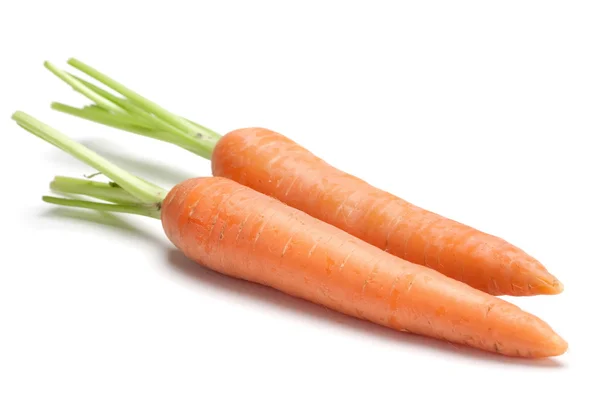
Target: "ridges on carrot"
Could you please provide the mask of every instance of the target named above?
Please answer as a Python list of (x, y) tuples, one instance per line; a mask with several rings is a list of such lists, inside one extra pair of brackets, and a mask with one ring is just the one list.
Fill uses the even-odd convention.
[(168, 111), (93, 68), (75, 59), (70, 59), (69, 64), (117, 93), (112, 93), (92, 83), (61, 70), (47, 62), (45, 67), (95, 103), (80, 109), (54, 102), (52, 107), (56, 110), (115, 128), (171, 143), (211, 160), (213, 175), (225, 177), (280, 200), (396, 256), (428, 267), (490, 294), (521, 296), (562, 293), (563, 285), (537, 259), (505, 240), (421, 208), (334, 167), (285, 136), (265, 128), (251, 128), (237, 129), (222, 136), (203, 126)]
[(115, 182), (111, 184), (93, 183), (87, 179), (57, 178), (50, 187), (61, 195), (78, 194), (94, 200), (84, 200), (45, 196), (44, 201), (58, 205), (137, 214), (160, 219), (166, 236), (188, 257), (202, 265), (226, 275), (262, 284), (354, 317), (363, 319), (400, 331), (406, 331), (510, 356), (539, 358), (560, 355), (566, 351), (568, 345), (546, 322), (506, 301), (473, 288), (433, 270), (396, 257), (341, 230), (273, 198), (226, 178), (218, 177), (194, 178), (180, 183), (168, 192), (119, 168), (85, 147), (25, 113), (17, 112), (13, 117), (21, 127), (92, 166)]

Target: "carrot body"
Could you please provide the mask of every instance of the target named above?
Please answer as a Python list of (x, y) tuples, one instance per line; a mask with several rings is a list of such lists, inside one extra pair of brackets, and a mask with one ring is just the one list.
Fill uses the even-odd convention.
[(213, 175), (229, 178), (282, 201), (396, 256), (431, 268), (490, 294), (518, 296), (540, 294), (555, 294), (562, 291), (562, 284), (538, 261), (520, 249), (504, 240), (418, 207), (389, 193), (374, 187), (361, 179), (338, 170), (288, 138), (270, 130), (259, 128), (248, 128), (229, 132), (218, 141), (212, 156)]
[(173, 188), (163, 202), (161, 219), (167, 237), (189, 258), (220, 273), (265, 285), (343, 313), (401, 331), (408, 331), (511, 356), (532, 357), (546, 357), (563, 353), (568, 346), (545, 322), (505, 301), (447, 277), (438, 272), (393, 256), (337, 228), (290, 207), (277, 200), (228, 179), (211, 177), (186, 180)]

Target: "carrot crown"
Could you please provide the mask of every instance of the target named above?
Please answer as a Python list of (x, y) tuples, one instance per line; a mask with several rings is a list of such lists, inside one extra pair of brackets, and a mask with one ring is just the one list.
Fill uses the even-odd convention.
[(52, 104), (52, 109), (118, 129), (127, 131), (176, 145), (205, 158), (210, 159), (214, 148), (221, 135), (199, 124), (181, 117), (172, 113), (95, 69), (76, 59), (72, 58), (67, 61), (71, 66), (102, 84), (117, 93), (114, 94), (92, 83), (65, 71), (61, 70), (48, 61), (44, 63), (45, 67), (69, 85), (76, 91), (82, 94), (95, 103), (82, 108), (78, 108), (56, 102)]
[[(126, 213), (142, 215), (155, 218), (160, 218), (160, 210), (167, 191), (132, 174), (117, 166), (81, 144), (75, 141), (58, 131), (23, 112), (18, 111), (13, 114), (12, 119), (25, 130), (66, 152), (100, 172), (113, 181), (106, 183), (86, 179), (63, 177), (57, 177), (50, 183), (50, 189), (64, 197), (43, 196), (43, 200), (49, 203), (65, 206)], [(76, 196), (90, 197), (103, 202), (78, 199)]]

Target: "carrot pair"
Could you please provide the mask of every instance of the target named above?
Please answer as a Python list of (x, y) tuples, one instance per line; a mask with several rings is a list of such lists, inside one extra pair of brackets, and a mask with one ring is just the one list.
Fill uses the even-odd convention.
[[(451, 278), (430, 268), (399, 258), (340, 229), (276, 199), (226, 177), (193, 178), (180, 183), (168, 191), (131, 174), (106, 160), (87, 148), (23, 112), (16, 112), (12, 118), (24, 129), (79, 159), (112, 180), (108, 183), (58, 176), (51, 184), (52, 190), (63, 196), (42, 198), (47, 202), (59, 205), (134, 214), (160, 219), (165, 233), (172, 243), (192, 260), (221, 273), (272, 287), (290, 295), (302, 298), (348, 315), (370, 321), (399, 331), (410, 332), (506, 355), (520, 357), (548, 357), (564, 353), (568, 345), (547, 323), (506, 301)], [(271, 136), (257, 134), (263, 147), (278, 146), (268, 143)], [(71, 195), (86, 196), (86, 200), (66, 198)]]
[(438, 271), (447, 276), (493, 295), (527, 296), (562, 293), (563, 285), (539, 261), (507, 241), (421, 208), (334, 167), (283, 135), (264, 128), (248, 128), (235, 130), (222, 136), (207, 128), (166, 110), (91, 67), (75, 59), (70, 59), (69, 64), (119, 94), (115, 94), (81, 78), (61, 70), (49, 63), (45, 64), (52, 72), (95, 103), (80, 109), (57, 103), (52, 104), (53, 109), (112, 127), (171, 143), (211, 160), (213, 175), (228, 178), (281, 201), (318, 219), (328, 223), (393, 255)]

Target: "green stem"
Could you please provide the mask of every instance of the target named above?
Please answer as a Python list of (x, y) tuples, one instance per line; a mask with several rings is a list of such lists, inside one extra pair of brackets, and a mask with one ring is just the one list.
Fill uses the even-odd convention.
[[(70, 59), (68, 63), (126, 98), (119, 97), (83, 79), (66, 72), (61, 71), (50, 63), (44, 63), (48, 68), (63, 80), (95, 102), (96, 106), (79, 109), (58, 103), (53, 103), (52, 108), (62, 112), (118, 129), (138, 134), (173, 144), (207, 159), (211, 159), (213, 150), (221, 136), (215, 132), (197, 123), (174, 114), (129, 89), (91, 67), (75, 59)], [(106, 105), (114, 105), (121, 110), (114, 111)]]
[[(198, 130), (206, 129), (196, 124), (188, 121), (184, 121), (188, 127), (195, 127), (193, 132), (186, 131), (163, 120), (153, 113), (155, 108), (142, 108), (132, 102), (131, 99), (121, 98), (83, 79), (61, 70), (49, 62), (43, 64), (52, 72), (76, 90), (95, 102), (98, 107), (112, 117), (105, 116), (108, 121), (102, 123), (110, 126), (136, 133), (131, 127), (126, 126), (133, 122), (137, 125), (146, 128), (151, 127), (153, 130), (166, 133), (164, 137), (156, 137), (146, 134), (144, 135), (177, 145), (205, 158), (210, 158), (217, 139), (212, 136), (199, 137)], [(85, 115), (78, 114), (79, 117), (94, 121), (98, 115), (89, 113)], [(67, 106), (61, 105), (63, 113)], [(174, 119), (180, 118), (173, 115)], [(140, 99), (145, 99), (138, 95)], [(131, 91), (126, 93), (135, 93)]]
[(49, 196), (43, 196), (42, 200), (48, 203), (63, 206), (90, 209), (99, 211), (116, 212), (140, 215), (160, 219), (160, 211), (157, 207), (152, 208), (146, 205), (132, 205), (112, 204), (102, 203), (80, 200), (67, 199)]
[(119, 105), (122, 108), (133, 114), (146, 114), (143, 110), (125, 98), (119, 97), (81, 78), (76, 76), (69, 73), (68, 75), (72, 76), (76, 80), (86, 87), (100, 96), (107, 99), (112, 102)]
[(142, 126), (161, 130), (170, 133), (174, 140), (178, 140), (180, 142), (189, 142), (189, 136), (186, 132), (179, 129), (160, 119), (155, 115), (151, 114), (134, 104), (126, 98), (121, 98), (112, 94), (109, 92), (93, 84), (73, 75), (69, 74), (80, 83), (100, 96), (105, 98), (111, 102), (117, 104), (122, 108), (129, 112), (125, 115), (121, 113), (114, 116), (117, 118), (121, 117), (124, 119), (126, 118)]
[[(130, 119), (136, 121), (136, 124), (149, 128), (153, 128), (156, 130), (157, 127), (166, 132), (171, 132), (174, 138), (179, 137), (182, 135), (188, 135), (184, 132), (179, 130), (166, 122), (163, 121), (134, 104), (127, 99), (116, 96), (105, 90), (93, 84), (73, 75), (69, 74), (75, 79), (98, 95), (107, 99), (128, 111)], [(124, 117), (123, 114), (118, 114), (117, 118)]]
[(91, 105), (81, 108), (76, 108), (62, 103), (55, 102), (51, 103), (51, 109), (78, 116), (85, 119), (96, 121), (113, 125), (130, 126), (135, 126), (147, 132), (151, 132), (155, 130), (152, 124), (140, 119), (134, 117), (130, 114), (117, 114), (109, 112), (95, 105)]
[(114, 103), (90, 89), (81, 83), (73, 76), (59, 69), (50, 62), (45, 61), (44, 66), (66, 83), (70, 85), (73, 89), (95, 102), (99, 106), (107, 110), (119, 113), (125, 113), (125, 110), (118, 105)]
[(77, 158), (102, 173), (106, 176), (114, 181), (122, 188), (143, 203), (158, 204), (163, 200), (167, 192), (161, 188), (135, 176), (115, 165), (79, 143), (21, 111), (18, 111), (13, 114), (12, 118), (22, 127), (35, 135), (59, 148)]
[(136, 122), (129, 119), (127, 114), (123, 115), (112, 114), (101, 109), (90, 106), (83, 108), (78, 108), (67, 105), (61, 103), (53, 102), (50, 107), (57, 111), (117, 129), (173, 144), (189, 151), (195, 154), (209, 159), (216, 142), (211, 142), (203, 139), (201, 142), (195, 141), (188, 137), (183, 138), (175, 137), (169, 132), (157, 130), (147, 125), (138, 125)]
[(171, 113), (157, 104), (142, 96), (111, 78), (88, 65), (74, 58), (68, 59), (68, 64), (95, 79), (119, 93), (141, 108), (157, 116), (168, 123), (181, 130), (193, 136), (196, 135), (198, 130), (201, 130), (201, 133), (210, 137), (220, 137), (217, 133), (207, 128), (200, 125), (190, 123), (185, 119)]
[(146, 125), (142, 125), (128, 118), (128, 114), (123, 116), (110, 113), (100, 109), (89, 106), (84, 108), (78, 108), (57, 102), (53, 102), (50, 107), (55, 110), (97, 123), (138, 134), (159, 140), (171, 140), (169, 133), (163, 132), (158, 132), (150, 126)]
[(60, 193), (85, 195), (110, 202), (125, 205), (139, 205), (140, 201), (131, 195), (114, 183), (107, 183), (94, 181), (87, 179), (74, 178), (58, 176), (53, 179), (50, 185), (51, 190)]

